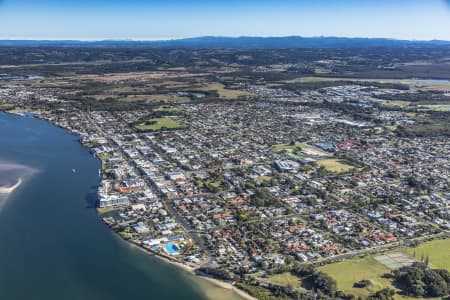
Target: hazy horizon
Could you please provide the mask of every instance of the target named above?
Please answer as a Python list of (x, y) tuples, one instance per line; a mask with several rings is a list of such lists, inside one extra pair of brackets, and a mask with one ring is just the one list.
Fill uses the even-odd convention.
[(52, 38), (48, 39), (42, 38), (38, 39), (32, 38), (17, 39), (13, 38), (0, 38), (1, 41), (21, 41), (19, 40), (28, 41), (53, 41), (58, 42), (69, 41), (92, 42), (114, 41), (121, 42), (149, 42), (166, 41), (201, 38), (287, 38), (291, 37), (306, 38), (317, 38), (360, 39), (382, 39), (398, 41), (415, 41), (419, 42), (438, 41), (446, 41), (450, 42), (450, 38), (448, 39), (407, 39), (384, 37), (355, 36), (354, 37), (346, 36), (313, 36), (291, 35), (277, 35), (267, 36), (259, 35), (261, 36), (251, 35), (234, 36), (218, 35), (205, 35), (201, 36), (173, 37), (151, 39), (153, 38), (144, 39), (124, 38), (94, 39), (96, 38), (72, 39), (65, 38), (56, 39)]
[(29, 0), (0, 0), (0, 39), (6, 40), (162, 40), (206, 36), (224, 36), (228, 37), (251, 36), (278, 37), (276, 36), (385, 38), (408, 40), (450, 40), (450, 0), (400, 0), (396, 1), (380, 0), (319, 0), (315, 1), (273, 0), (222, 1), (204, 0), (183, 1), (179, 0), (128, 0), (77, 0), (58, 1), (54, 0), (33, 1)]

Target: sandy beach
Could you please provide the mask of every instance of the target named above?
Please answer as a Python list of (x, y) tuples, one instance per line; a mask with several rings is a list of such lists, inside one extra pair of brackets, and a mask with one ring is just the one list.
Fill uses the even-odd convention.
[(36, 172), (36, 170), (30, 167), (20, 164), (12, 162), (4, 161), (0, 161), (0, 195), (7, 195), (11, 193), (23, 183), (24, 179)]
[[(237, 294), (240, 298), (248, 300), (258, 300), (244, 291), (237, 288), (231, 284), (227, 282), (221, 280), (206, 276), (199, 275), (194, 271), (197, 269), (181, 262), (175, 260), (175, 259), (167, 257), (158, 253), (156, 253), (137, 244), (131, 241), (127, 241), (132, 247), (136, 248), (165, 262), (175, 266), (189, 273), (194, 276), (198, 277), (199, 279), (204, 280), (217, 287), (224, 290), (231, 291)], [(227, 299), (225, 295), (221, 295), (222, 299)]]
[(0, 194), (6, 195), (12, 193), (15, 189), (21, 185), (22, 181), (22, 180), (20, 177), (15, 184), (8, 186), (0, 186)]
[(0, 161), (0, 209), (2, 209), (6, 202), (10, 194), (14, 192), (27, 178), (36, 172), (36, 170), (30, 167), (12, 162), (6, 161)]
[[(244, 291), (237, 288), (231, 284), (227, 282), (221, 280), (206, 276), (199, 275), (195, 272), (195, 268), (193, 268), (185, 264), (171, 260), (160, 255), (156, 254), (154, 254), (156, 257), (166, 262), (176, 266), (183, 269), (184, 270), (201, 279), (207, 281), (212, 284), (219, 288), (232, 291), (239, 295), (242, 298), (248, 300), (258, 300)], [(144, 250), (145, 251), (146, 250), (142, 248), (138, 246), (136, 246)]]
[(202, 279), (208, 281), (214, 285), (221, 288), (234, 291), (237, 294), (244, 299), (251, 300), (258, 300), (244, 291), (237, 288), (231, 284), (220, 280), (209, 277), (202, 276), (198, 275), (195, 275)]

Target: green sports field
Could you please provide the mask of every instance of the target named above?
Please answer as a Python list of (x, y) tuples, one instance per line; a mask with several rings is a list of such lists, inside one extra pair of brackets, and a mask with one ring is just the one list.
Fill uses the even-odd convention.
[[(373, 256), (365, 256), (367, 257), (351, 259), (319, 267), (318, 270), (327, 273), (336, 280), (338, 289), (346, 293), (348, 293), (365, 298), (370, 294), (386, 287), (392, 287), (391, 280), (381, 277), (385, 274), (390, 272), (390, 270), (379, 262), (375, 260)], [(365, 288), (358, 288), (354, 287), (355, 283), (362, 280), (369, 280), (373, 283)]]
[(442, 240), (437, 240), (424, 243), (414, 248), (408, 248), (405, 250), (409, 255), (413, 256), (415, 254), (416, 259), (421, 259), (422, 254), (424, 258), (429, 257), (429, 262), (432, 268), (437, 268), (446, 269), (450, 272), (450, 239), (446, 239)]

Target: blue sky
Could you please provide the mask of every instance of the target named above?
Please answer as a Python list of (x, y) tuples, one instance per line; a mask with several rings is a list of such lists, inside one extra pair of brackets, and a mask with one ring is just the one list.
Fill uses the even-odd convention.
[(284, 36), (288, 35), (315, 36), (382, 37), (420, 40), (441, 39), (450, 40), (450, 0), (264, 0), (183, 0), (8, 0), (0, 0), (0, 39), (141, 39), (146, 40), (176, 38), (210, 35), (233, 36)]

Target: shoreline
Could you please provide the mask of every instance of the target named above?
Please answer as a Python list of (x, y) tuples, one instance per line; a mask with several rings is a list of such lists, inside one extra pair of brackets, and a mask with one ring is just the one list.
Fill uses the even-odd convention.
[[(235, 292), (240, 298), (247, 300), (257, 300), (255, 297), (225, 281), (207, 276), (200, 275), (195, 272), (196, 268), (190, 266), (179, 261), (174, 258), (166, 256), (160, 253), (154, 252), (132, 241), (126, 240), (110, 227), (101, 217), (99, 212), (96, 207), (95, 211), (99, 220), (100, 221), (119, 238), (130, 246), (138, 249), (160, 260), (173, 266), (175, 266), (184, 271), (200, 279), (204, 280), (217, 287)], [(52, 125), (63, 129), (67, 132), (78, 137), (80, 136), (69, 129), (57, 124), (55, 124), (49, 120), (32, 111), (23, 109), (21, 112), (31, 112), (35, 118), (45, 121)], [(9, 111), (3, 110), (4, 113), (20, 117), (24, 117), (24, 115), (15, 111)], [(19, 178), (18, 182), (13, 186), (11, 192), (21, 184), (22, 180)], [(92, 153), (91, 148), (84, 146), (79, 139), (78, 142)], [(102, 162), (102, 160), (98, 156), (93, 153), (96, 159)], [(103, 166), (101, 163), (100, 168), (103, 174)], [(2, 195), (1, 188), (0, 189), (0, 195)], [(101, 177), (98, 182), (101, 182)]]
[(179, 261), (174, 258), (153, 251), (142, 246), (134, 241), (126, 240), (116, 232), (106, 223), (101, 219), (98, 211), (96, 210), (100, 220), (110, 230), (120, 239), (125, 242), (131, 247), (139, 250), (159, 260), (176, 267), (202, 280), (204, 280), (217, 287), (223, 289), (229, 290), (234, 292), (243, 299), (248, 300), (258, 300), (246, 292), (236, 287), (230, 283), (225, 281), (204, 275), (200, 275), (194, 271), (197, 269)]
[(202, 279), (207, 281), (216, 286), (224, 289), (231, 290), (241, 297), (242, 298), (248, 300), (257, 300), (257, 299), (246, 292), (236, 287), (231, 284), (221, 280), (210, 277), (194, 274), (197, 276)]

